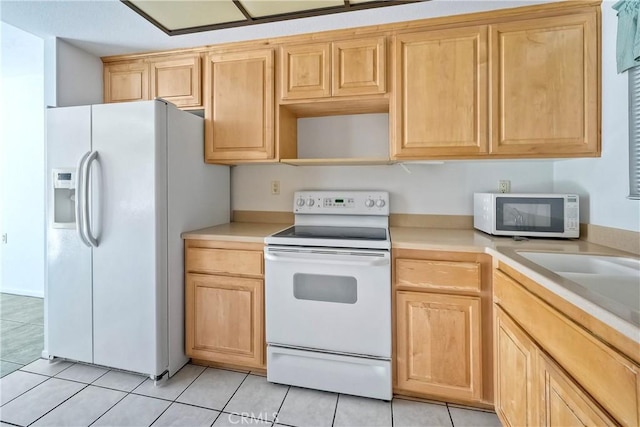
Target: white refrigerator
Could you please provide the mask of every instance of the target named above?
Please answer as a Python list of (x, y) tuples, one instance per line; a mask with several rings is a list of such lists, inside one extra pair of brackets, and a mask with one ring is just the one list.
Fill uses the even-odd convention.
[(184, 257), (180, 232), (228, 222), (230, 215), (230, 167), (204, 164), (203, 151), (203, 119), (161, 100), (151, 101), (57, 108), (47, 110), (46, 147), (47, 198), (45, 316), (45, 358), (62, 358), (145, 374), (155, 379), (176, 373), (188, 360), (184, 352)]

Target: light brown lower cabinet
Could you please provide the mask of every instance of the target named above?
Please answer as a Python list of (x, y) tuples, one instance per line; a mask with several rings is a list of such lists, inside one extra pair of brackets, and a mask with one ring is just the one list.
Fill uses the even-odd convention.
[(395, 324), (394, 335), (394, 392), (401, 394), (486, 407), (492, 404), (491, 375), (491, 363), (483, 364), (483, 360), (491, 360), (491, 344), (490, 283), (487, 276), (490, 272), (490, 260), (485, 254), (453, 253), (399, 249), (393, 251), (394, 265), (393, 275)]
[(517, 281), (508, 274), (518, 275), (500, 263), (500, 269), (494, 272), (493, 286), (495, 307), (494, 334), (495, 410), (504, 426), (595, 426), (616, 425), (637, 426), (640, 415), (640, 367), (604, 340), (607, 336), (595, 336), (578, 322), (588, 322), (592, 328), (597, 320), (582, 312), (575, 320), (556, 310), (551, 304), (560, 304), (554, 300), (543, 300), (534, 292), (544, 292), (538, 284), (523, 276)]
[(448, 396), (464, 400), (480, 400), (481, 393), (480, 350), (480, 297), (475, 297), (399, 291), (396, 295), (397, 330), (397, 384), (399, 388), (434, 395)]
[(540, 414), (539, 425), (553, 427), (584, 426), (613, 426), (618, 424), (599, 408), (597, 404), (548, 357), (540, 354), (538, 362), (538, 382), (540, 403)]
[(244, 249), (241, 244), (230, 244), (193, 240), (185, 241), (186, 288), (185, 292), (186, 312), (186, 354), (190, 357), (201, 361), (233, 366), (265, 369), (264, 349), (265, 345), (264, 332), (264, 289), (262, 251)]
[(504, 426), (534, 426), (557, 427), (582, 426), (613, 426), (617, 423), (597, 406), (591, 397), (586, 393), (549, 357), (544, 354), (521, 328), (506, 314), (500, 308), (495, 309), (495, 359), (496, 387), (495, 402), (496, 412)]
[(495, 311), (494, 354), (495, 366), (494, 370), (496, 378), (495, 385), (495, 410), (504, 426), (534, 426), (538, 425), (537, 398), (535, 385), (536, 379), (536, 366), (537, 358), (535, 345), (527, 335), (505, 314), (497, 307)]

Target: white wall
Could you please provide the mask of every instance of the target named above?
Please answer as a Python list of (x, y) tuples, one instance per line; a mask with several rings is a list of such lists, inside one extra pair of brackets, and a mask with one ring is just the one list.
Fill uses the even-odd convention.
[(56, 97), (57, 101), (55, 105), (61, 107), (101, 103), (103, 99), (103, 64), (99, 58), (80, 49), (60, 39), (56, 39), (56, 61), (55, 65)]
[[(390, 191), (391, 196), (390, 207), (392, 213), (472, 215), (472, 192), (497, 191), (498, 179), (511, 179), (512, 191), (535, 192), (550, 192), (553, 187), (553, 166), (551, 162), (452, 162), (430, 165), (409, 165), (410, 175), (398, 165), (380, 166), (314, 166), (256, 165), (239, 166), (232, 169), (232, 201), (234, 210), (293, 211), (293, 191), (309, 189), (370, 189)], [(270, 180), (281, 180), (281, 193), (277, 197), (270, 194)]]
[(611, 7), (614, 1), (603, 1), (602, 6), (602, 158), (557, 161), (554, 166), (554, 190), (560, 192), (577, 192), (581, 197), (581, 222), (622, 229), (640, 231), (640, 201), (627, 199), (628, 191), (628, 146), (629, 142), (628, 123), (628, 78), (626, 73), (618, 75), (616, 71), (615, 53), (617, 21), (616, 12)]
[(24, 295), (43, 296), (44, 288), (44, 107), (44, 44), (42, 39), (0, 22), (2, 41), (1, 45), (0, 90), (0, 121), (0, 223), (1, 233), (8, 233), (8, 244), (0, 244), (1, 256), (1, 274), (0, 291)]
[[(300, 166), (278, 165), (243, 165), (232, 168), (232, 207), (236, 210), (292, 211), (293, 191), (308, 189), (368, 189), (385, 190), (391, 193), (390, 209), (394, 213), (472, 215), (472, 192), (497, 191), (498, 180), (505, 179), (511, 180), (512, 192), (548, 192), (553, 190), (553, 161), (452, 161), (441, 164), (408, 164), (409, 174), (400, 165), (370, 166)], [(365, 144), (370, 143), (379, 155), (381, 145), (386, 150), (380, 157), (388, 156), (388, 115), (381, 114), (313, 118), (298, 120), (298, 145), (300, 150), (321, 157), (360, 156)], [(273, 196), (270, 192), (271, 180), (281, 181), (281, 195)], [(351, 152), (347, 146), (355, 146), (356, 152)]]
[(103, 99), (103, 67), (100, 58), (84, 51), (56, 37), (49, 37), (44, 40), (45, 105), (52, 107), (58, 107), (84, 105), (102, 103)]

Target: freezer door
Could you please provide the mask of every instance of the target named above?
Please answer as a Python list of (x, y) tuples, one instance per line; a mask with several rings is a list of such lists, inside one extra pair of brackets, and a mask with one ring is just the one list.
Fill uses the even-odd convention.
[[(89, 363), (93, 362), (92, 353), (92, 281), (91, 270), (92, 254), (91, 249), (82, 243), (72, 222), (75, 218), (74, 203), (71, 199), (76, 197), (75, 189), (61, 189), (54, 191), (54, 170), (64, 170), (68, 172), (75, 172), (80, 158), (91, 149), (91, 106), (59, 108), (47, 110), (46, 147), (46, 192), (47, 196), (46, 211), (46, 251), (47, 267), (45, 293), (45, 354)], [(60, 218), (56, 219), (54, 200), (64, 209), (58, 211), (64, 218), (66, 225), (60, 227)]]
[(94, 362), (101, 365), (153, 375), (161, 375), (167, 368), (167, 261), (166, 156), (166, 104), (158, 101), (97, 105), (93, 106), (93, 149), (98, 155), (91, 172), (92, 210), (91, 231), (99, 243), (93, 250), (94, 288), (93, 302), (94, 312)]

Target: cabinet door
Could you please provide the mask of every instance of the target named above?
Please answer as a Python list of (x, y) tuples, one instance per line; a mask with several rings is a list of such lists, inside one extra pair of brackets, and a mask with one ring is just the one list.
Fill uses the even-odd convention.
[(158, 97), (162, 98), (174, 104), (179, 107), (198, 107), (202, 105), (201, 98), (201, 63), (199, 54), (191, 54), (154, 59), (150, 62), (151, 80), (151, 99)]
[(333, 96), (378, 94), (386, 92), (386, 53), (384, 37), (376, 37), (372, 38), (334, 42), (332, 46), (332, 78), (331, 91)]
[(253, 51), (215, 54), (209, 54), (205, 68), (205, 158), (206, 162), (245, 160), (265, 160), (274, 158), (274, 52), (270, 49)]
[(263, 318), (263, 280), (225, 276), (194, 274), (186, 274), (186, 355), (197, 359), (245, 366), (264, 367), (263, 358), (264, 349)]
[(391, 107), (391, 120), (394, 136), (392, 146), (392, 158), (400, 159), (476, 155), (488, 152), (487, 133), (487, 96), (488, 88), (487, 65), (487, 28), (482, 26), (398, 35), (395, 39), (395, 94)]
[(104, 65), (104, 103), (149, 100), (149, 66), (144, 60), (124, 63), (108, 64)]
[(327, 97), (331, 96), (330, 82), (330, 43), (320, 43), (318, 44), (286, 46), (281, 47), (281, 77), (282, 99), (294, 99)]
[(540, 356), (538, 364), (539, 368), (540, 394), (539, 398), (541, 402), (540, 413), (541, 417), (540, 426), (555, 427), (612, 426), (617, 424), (596, 405), (589, 396), (576, 385), (556, 364), (546, 357)]
[(491, 149), (492, 154), (554, 155), (571, 154), (599, 154), (599, 116), (598, 35), (595, 11), (590, 13), (498, 24), (491, 27), (492, 53), (492, 109), (493, 119)]
[(495, 319), (494, 349), (495, 373), (495, 408), (497, 414), (504, 426), (538, 426), (538, 420), (536, 388), (536, 360), (537, 350), (530, 338), (499, 308), (495, 307), (496, 312)]
[(397, 291), (396, 296), (396, 339), (397, 387), (404, 390), (460, 400), (478, 401), (481, 397), (481, 344), (480, 340), (481, 326), (480, 298), (416, 292)]

